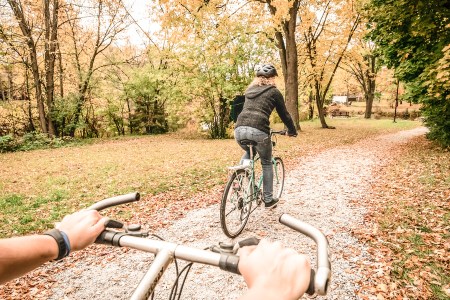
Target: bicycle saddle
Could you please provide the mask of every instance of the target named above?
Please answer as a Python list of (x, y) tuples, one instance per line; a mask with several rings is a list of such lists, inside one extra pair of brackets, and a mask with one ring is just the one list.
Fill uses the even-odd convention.
[(238, 142), (242, 145), (249, 146), (251, 145), (252, 146), (256, 146), (257, 144), (257, 142), (252, 140), (244, 139), (242, 140), (241, 140)]

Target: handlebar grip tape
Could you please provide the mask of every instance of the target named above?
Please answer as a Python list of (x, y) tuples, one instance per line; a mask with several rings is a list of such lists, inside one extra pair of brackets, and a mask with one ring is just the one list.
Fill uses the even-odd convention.
[(239, 261), (239, 257), (234, 255), (230, 255), (222, 254), (220, 258), (219, 265), (220, 269), (236, 274), (241, 275), (238, 268)]
[(315, 293), (315, 283), (314, 285), (315, 279), (315, 273), (314, 269), (311, 269), (310, 280), (308, 288), (306, 291), (307, 294), (310, 295), (314, 295)]

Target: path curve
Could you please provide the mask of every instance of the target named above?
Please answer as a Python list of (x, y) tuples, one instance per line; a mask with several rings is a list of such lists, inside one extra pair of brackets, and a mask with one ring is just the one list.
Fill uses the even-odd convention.
[[(332, 261), (332, 271), (333, 275), (328, 296), (315, 298), (320, 299), (358, 299), (355, 292), (359, 287), (358, 282), (364, 279), (357, 266), (358, 260), (370, 265), (371, 259), (364, 246), (351, 236), (351, 228), (364, 225), (365, 210), (356, 203), (363, 201), (374, 181), (371, 174), (391, 162), (394, 147), (407, 141), (412, 138), (426, 133), (426, 128), (420, 127), (415, 129), (369, 138), (354, 144), (334, 148), (320, 153), (313, 157), (303, 157), (293, 169), (286, 174), (286, 182), (281, 204), (272, 211), (258, 210), (251, 216), (248, 225), (240, 238), (257, 235), (280, 241), (305, 253), (315, 256), (313, 244), (308, 240), (279, 224), (277, 220), (280, 214), (286, 212), (321, 229), (329, 238)], [(78, 261), (73, 267), (55, 275), (55, 282), (52, 299), (128, 299), (151, 261), (153, 255), (132, 251), (120, 253), (112, 262), (106, 259), (95, 264)], [(204, 209), (192, 211), (169, 227), (157, 233), (168, 241), (186, 244), (201, 248), (207, 247), (221, 241), (227, 241), (220, 228), (219, 215), (219, 206), (216, 204)], [(212, 267), (194, 264), (184, 288), (182, 299), (237, 299), (247, 287), (240, 276), (227, 273)], [(155, 299), (167, 299), (173, 279), (173, 267), (164, 276)]]

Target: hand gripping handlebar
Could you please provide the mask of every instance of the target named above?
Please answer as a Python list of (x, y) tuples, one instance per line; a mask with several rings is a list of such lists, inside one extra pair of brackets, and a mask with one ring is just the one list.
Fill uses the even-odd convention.
[[(98, 237), (96, 243), (106, 244), (114, 246), (127, 247), (156, 254), (155, 259), (146, 274), (142, 279), (135, 292), (132, 299), (146, 299), (145, 296), (152, 292), (161, 274), (169, 264), (171, 259), (176, 258), (188, 261), (193, 262), (216, 266), (223, 270), (238, 274), (239, 256), (223, 253), (216, 253), (209, 250), (204, 250), (169, 242), (144, 238), (130, 235), (126, 233), (107, 229)], [(314, 240), (317, 245), (317, 266), (316, 270), (311, 270), (311, 277), (309, 287), (306, 293), (311, 294), (325, 295), (331, 278), (331, 265), (329, 259), (328, 246), (328, 242), (325, 236), (320, 230), (309, 224), (301, 221), (287, 214), (282, 214), (279, 219), (280, 223), (309, 237)], [(109, 198), (96, 203), (88, 208), (100, 211), (106, 208), (139, 200), (139, 193), (131, 193), (125, 195)]]
[(310, 284), (307, 293), (312, 294), (316, 293), (319, 295), (325, 295), (327, 291), (329, 281), (331, 278), (331, 265), (329, 260), (328, 245), (328, 240), (322, 232), (310, 224), (303, 222), (287, 214), (280, 215), (279, 221), (283, 224), (313, 239), (317, 245), (317, 267), (316, 271), (312, 270), (311, 275)]

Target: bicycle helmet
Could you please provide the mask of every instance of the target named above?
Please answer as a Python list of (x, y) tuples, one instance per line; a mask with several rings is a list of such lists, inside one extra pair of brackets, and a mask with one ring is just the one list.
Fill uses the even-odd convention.
[(257, 70), (256, 75), (258, 77), (263, 77), (268, 78), (276, 76), (278, 76), (277, 72), (274, 66), (270, 64), (265, 64)]

